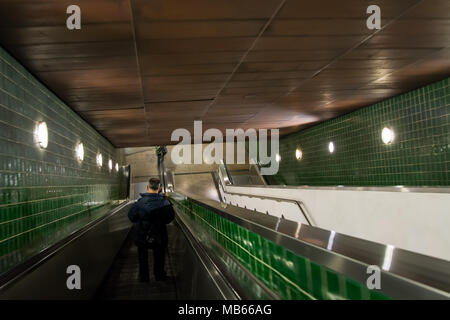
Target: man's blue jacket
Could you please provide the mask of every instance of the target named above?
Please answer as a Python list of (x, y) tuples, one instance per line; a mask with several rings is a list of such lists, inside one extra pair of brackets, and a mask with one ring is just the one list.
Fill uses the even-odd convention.
[(128, 214), (129, 219), (134, 223), (137, 223), (136, 245), (145, 247), (147, 235), (150, 234), (158, 240), (163, 245), (167, 245), (168, 241), (168, 238), (166, 225), (174, 220), (175, 213), (170, 202), (166, 199), (165, 195), (153, 193), (142, 193), (140, 199), (133, 205)]

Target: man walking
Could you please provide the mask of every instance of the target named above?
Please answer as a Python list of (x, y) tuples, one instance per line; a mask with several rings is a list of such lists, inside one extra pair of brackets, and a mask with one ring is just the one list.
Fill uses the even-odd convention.
[(149, 282), (148, 249), (153, 249), (154, 263), (154, 276), (157, 281), (166, 280), (167, 278), (164, 268), (165, 262), (165, 258), (168, 242), (168, 237), (166, 225), (174, 219), (175, 213), (170, 202), (165, 197), (161, 192), (162, 187), (159, 179), (153, 178), (149, 180), (147, 188), (147, 193), (142, 193), (140, 199), (133, 205), (128, 214), (129, 219), (133, 222), (137, 224), (136, 237), (135, 242), (138, 248), (139, 262), (139, 280), (142, 282)]

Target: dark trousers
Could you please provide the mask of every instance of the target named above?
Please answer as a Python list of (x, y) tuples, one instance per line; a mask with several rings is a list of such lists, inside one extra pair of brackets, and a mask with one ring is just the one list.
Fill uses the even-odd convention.
[[(153, 267), (154, 275), (156, 279), (162, 278), (166, 276), (164, 269), (165, 264), (165, 260), (166, 246), (162, 245), (158, 245), (153, 248), (154, 265)], [(149, 280), (148, 249), (147, 247), (142, 246), (138, 246), (139, 264), (139, 276), (140, 280), (145, 281)]]

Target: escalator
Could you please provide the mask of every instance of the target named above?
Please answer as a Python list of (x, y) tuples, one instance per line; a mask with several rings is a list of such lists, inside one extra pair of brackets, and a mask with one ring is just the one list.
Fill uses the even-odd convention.
[[(79, 299), (118, 300), (131, 299), (136, 300), (149, 299), (153, 300), (168, 299), (237, 299), (237, 295), (195, 238), (178, 218), (168, 226), (169, 245), (165, 268), (170, 278), (166, 281), (155, 281), (150, 271), (150, 283), (139, 283), (138, 278), (138, 264), (137, 249), (134, 243), (134, 228), (127, 217), (131, 202), (123, 205), (74, 233), (70, 236), (2, 275), (0, 279), (0, 300), (31, 300), (59, 299), (68, 300)], [(80, 267), (82, 277), (80, 290), (69, 290), (66, 283), (69, 276), (66, 272), (68, 265), (75, 265)], [(149, 266), (153, 265), (151, 252), (149, 258)]]
[[(169, 242), (168, 247), (168, 254), (165, 261), (165, 267), (168, 277), (168, 281), (154, 281), (152, 272), (149, 277), (153, 280), (149, 283), (143, 283), (138, 281), (139, 272), (138, 251), (134, 243), (136, 229), (133, 227), (128, 235), (114, 261), (105, 279), (97, 291), (94, 299), (103, 300), (168, 300), (177, 299), (176, 281), (175, 277), (178, 273), (179, 267), (176, 263), (179, 259), (181, 252), (182, 240), (175, 224), (168, 225)], [(149, 253), (149, 266), (153, 267), (153, 256)]]
[[(175, 221), (168, 226), (170, 242), (166, 264), (169, 280), (158, 282), (153, 279), (148, 283), (139, 283), (137, 251), (133, 243), (134, 231), (126, 216), (131, 203), (124, 204), (106, 215), (74, 233), (63, 241), (45, 250), (25, 264), (18, 266), (0, 278), (0, 299), (91, 299), (106, 300), (213, 299), (221, 300), (258, 299), (276, 300), (281, 299), (295, 300), (348, 299), (356, 300), (403, 299), (450, 299), (450, 262), (395, 248), (395, 256), (388, 255), (389, 246), (355, 238), (303, 224), (206, 199), (197, 199), (173, 192), (169, 197), (177, 213)], [(67, 265), (78, 265), (82, 271), (82, 290), (68, 290), (67, 285)], [(380, 286), (368, 287), (370, 267), (379, 266)]]

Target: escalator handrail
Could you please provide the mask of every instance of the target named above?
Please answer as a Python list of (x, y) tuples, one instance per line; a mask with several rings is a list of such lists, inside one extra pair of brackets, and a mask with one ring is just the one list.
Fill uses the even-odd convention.
[(307, 214), (306, 211), (307, 213), (306, 207), (302, 201), (294, 201), (299, 208), (303, 215), (306, 220), (310, 226), (313, 226), (309, 219)]
[(286, 199), (282, 199), (274, 197), (265, 196), (247, 195), (249, 194), (240, 193), (232, 191), (228, 191), (224, 190), (227, 194), (242, 196), (250, 198), (265, 199), (274, 200), (279, 202), (283, 202), (292, 203), (296, 205), (307, 222), (310, 226), (314, 226), (312, 222), (311, 223), (312, 219), (308, 218), (308, 212), (305, 205), (302, 201), (296, 200)]
[(221, 164), (225, 170), (227, 177), (231, 185), (235, 184), (233, 183), (233, 179), (228, 167), (225, 160), (222, 160)]
[[(236, 292), (223, 275), (219, 267), (215, 264), (201, 244), (201, 242), (195, 237), (194, 233), (181, 218), (177, 216), (175, 221), (179, 226), (181, 231), (184, 233), (187, 240), (192, 249), (209, 274), (219, 292), (222, 294), (223, 299), (230, 300), (240, 300), (241, 298), (237, 292)], [(215, 276), (213, 271), (215, 271)]]

